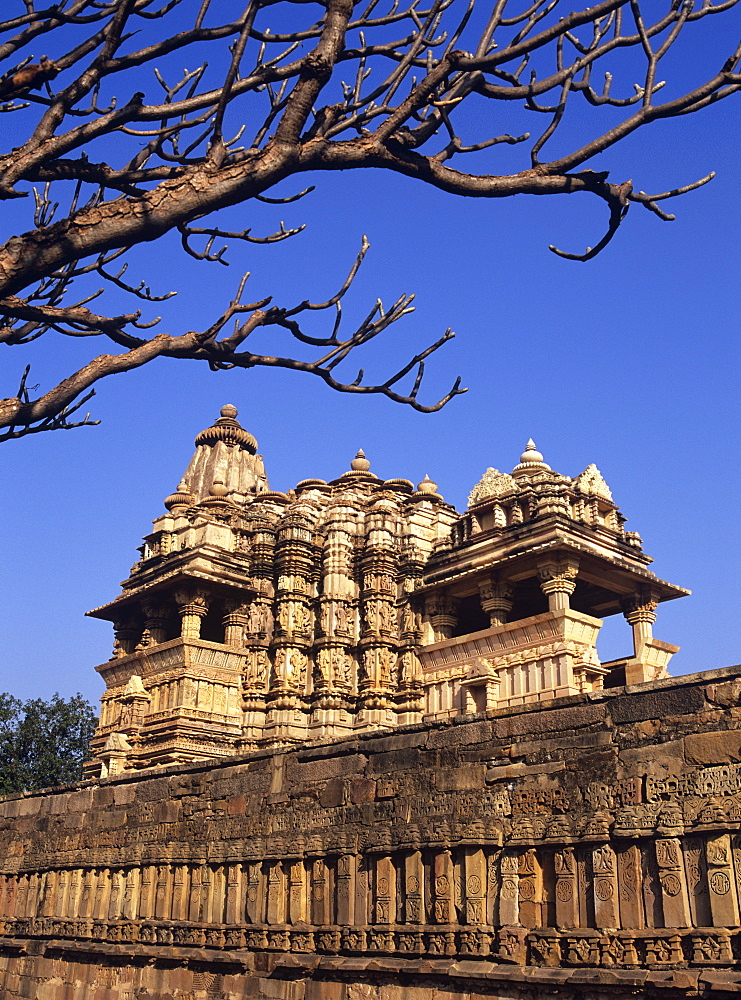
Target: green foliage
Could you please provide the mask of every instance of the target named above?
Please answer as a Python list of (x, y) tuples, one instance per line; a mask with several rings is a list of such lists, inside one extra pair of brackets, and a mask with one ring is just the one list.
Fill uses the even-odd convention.
[(76, 782), (82, 779), (82, 765), (89, 755), (88, 747), (96, 724), (96, 715), (92, 706), (79, 693), (67, 700), (56, 694), (47, 702), (41, 699), (31, 699), (25, 702), (5, 693), (0, 693), (0, 794), (34, 790)]

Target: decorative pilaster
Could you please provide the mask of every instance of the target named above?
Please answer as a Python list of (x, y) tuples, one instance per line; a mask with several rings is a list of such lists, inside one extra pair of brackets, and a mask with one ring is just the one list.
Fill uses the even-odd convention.
[(600, 845), (592, 850), (592, 870), (594, 878), (593, 890), (594, 898), (595, 921), (597, 928), (613, 928), (619, 926), (618, 904), (617, 867), (615, 852), (609, 844), (605, 843)]
[(556, 882), (555, 887), (556, 911), (556, 920), (557, 926), (565, 928), (575, 928), (579, 926), (579, 914), (577, 872), (577, 866), (574, 849), (570, 847), (565, 847), (554, 854)]
[(355, 879), (357, 864), (357, 858), (354, 854), (346, 853), (339, 856), (337, 860), (336, 879), (336, 896), (337, 906), (336, 923), (343, 926), (352, 926), (354, 922), (355, 898)]
[(331, 923), (331, 911), (327, 880), (327, 867), (323, 858), (315, 858), (311, 865), (311, 923), (321, 927)]
[(715, 927), (733, 927), (739, 925), (739, 908), (736, 881), (733, 868), (730, 835), (725, 833), (709, 837), (706, 843), (707, 874), (712, 922)]
[(446, 849), (435, 854), (433, 860), (432, 882), (433, 896), (433, 914), (435, 923), (442, 924), (448, 924), (454, 922), (454, 883), (451, 851)]
[(487, 884), (486, 873), (486, 861), (483, 850), (479, 848), (466, 848), (464, 858), (464, 872), (465, 922), (469, 925), (486, 924), (486, 888)]
[(517, 851), (507, 850), (500, 855), (499, 902), (499, 915), (498, 923), (503, 926), (519, 925), (519, 894), (518, 890), (519, 872), (519, 860)]
[(299, 924), (307, 921), (307, 888), (306, 871), (303, 860), (294, 860), (290, 863), (288, 876), (289, 880), (288, 903), (288, 919), (291, 924)]
[(267, 923), (271, 925), (284, 923), (286, 921), (285, 878), (283, 863), (278, 860), (272, 860), (268, 862), (267, 886), (268, 890), (267, 899)]
[(423, 891), (424, 883), (424, 867), (420, 850), (415, 850), (404, 858), (404, 921), (409, 924), (425, 924)]
[(375, 871), (375, 923), (382, 924), (390, 924), (396, 921), (395, 905), (396, 895), (396, 873), (392, 858), (388, 855), (381, 854), (376, 856)]

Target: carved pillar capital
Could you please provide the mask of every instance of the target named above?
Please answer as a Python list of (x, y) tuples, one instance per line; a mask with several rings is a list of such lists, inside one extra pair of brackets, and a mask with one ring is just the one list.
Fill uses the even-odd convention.
[(147, 601), (142, 604), (142, 610), (145, 617), (144, 630), (147, 634), (149, 640), (148, 645), (155, 645), (166, 641), (168, 620), (166, 610), (161, 604), (151, 601)]
[(226, 603), (226, 613), (222, 619), (224, 630), (224, 644), (233, 647), (239, 647), (244, 645), (244, 633), (248, 620), (248, 610), (246, 605), (235, 600), (231, 600)]
[(649, 588), (642, 588), (638, 592), (624, 599), (621, 603), (624, 617), (632, 629), (635, 655), (640, 656), (645, 643), (653, 638), (652, 627), (656, 620), (656, 609), (659, 603), (658, 595)]
[(492, 578), (479, 584), (479, 592), (482, 609), (489, 615), (491, 627), (505, 624), (514, 604), (512, 599), (513, 591), (512, 585), (507, 581)]
[(563, 560), (545, 561), (539, 564), (537, 572), (542, 592), (547, 596), (549, 604), (549, 611), (556, 611), (570, 608), (569, 599), (575, 588), (579, 565), (578, 558), (568, 558)]
[(186, 638), (200, 638), (201, 622), (208, 612), (208, 599), (205, 591), (197, 590), (184, 590), (175, 592), (175, 598), (181, 618), (181, 637)]
[(457, 612), (458, 602), (444, 593), (429, 597), (426, 602), (426, 610), (433, 628), (436, 641), (442, 641), (452, 637), (458, 620)]
[(114, 622), (114, 639), (113, 658), (119, 658), (130, 654), (134, 652), (142, 634), (141, 626), (137, 626), (135, 622), (130, 619)]

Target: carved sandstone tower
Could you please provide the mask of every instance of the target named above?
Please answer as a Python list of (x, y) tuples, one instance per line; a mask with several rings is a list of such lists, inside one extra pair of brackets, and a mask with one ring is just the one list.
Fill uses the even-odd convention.
[[(471, 494), (468, 510), (461, 516), (441, 496), (428, 476), (416, 488), (406, 479), (378, 479), (361, 451), (338, 479), (305, 479), (287, 493), (270, 491), (255, 439), (239, 425), (235, 407), (225, 406), (215, 424), (196, 436), (196, 451), (175, 493), (165, 500), (166, 513), (156, 519), (119, 598), (90, 613), (115, 623), (114, 657), (97, 668), (107, 683), (90, 774), (231, 755), (249, 750), (445, 718), (660, 678), (675, 648), (651, 637), (657, 603), (688, 593), (653, 576), (637, 535), (623, 530), (623, 519), (595, 465), (573, 479), (552, 471), (531, 441), (511, 475), (489, 469)], [(633, 656), (601, 664), (594, 644), (604, 616), (622, 612), (633, 628)]]

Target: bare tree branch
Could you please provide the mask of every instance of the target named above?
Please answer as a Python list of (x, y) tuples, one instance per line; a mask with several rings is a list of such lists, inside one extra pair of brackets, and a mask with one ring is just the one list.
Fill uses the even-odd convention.
[[(6, 0), (0, 15), (0, 112), (11, 117), (15, 147), (0, 151), (0, 197), (28, 205), (28, 228), (0, 245), (0, 343), (19, 349), (49, 333), (76, 338), (99, 337), (124, 353), (101, 354), (33, 400), (24, 374), (16, 394), (0, 402), (0, 440), (93, 422), (71, 419), (100, 379), (160, 357), (200, 359), (213, 368), (283, 367), (315, 374), (339, 392), (379, 393), (424, 411), (438, 408), (462, 390), (457, 382), (441, 401), (427, 405), (418, 400), (427, 358), (453, 335), (448, 332), (379, 383), (366, 384), (364, 373), (345, 380), (337, 373), (342, 363), (412, 310), (412, 296), (402, 295), (387, 309), (378, 301), (350, 333), (344, 333), (343, 302), (367, 251), (366, 239), (346, 279), (328, 300), (278, 306), (270, 294), (243, 305), (246, 273), (235, 298), (211, 326), (199, 332), (146, 333), (160, 318), (104, 306), (109, 293), (131, 295), (141, 307), (168, 300), (175, 292), (153, 293), (146, 275), (129, 280), (126, 261), (110, 266), (135, 245), (179, 232), (184, 252), (199, 261), (226, 264), (225, 252), (295, 237), (304, 229), (276, 220), (266, 235), (243, 223), (248, 203), (290, 204), (313, 192), (314, 183), (284, 197), (275, 187), (295, 175), (347, 169), (386, 169), (460, 196), (481, 198), (586, 193), (605, 203), (609, 216), (605, 234), (583, 253), (553, 252), (569, 260), (588, 261), (613, 241), (634, 202), (666, 222), (675, 217), (659, 205), (710, 181), (670, 177), (668, 190), (653, 196), (590, 168), (589, 161), (652, 122), (699, 112), (741, 90), (741, 44), (707, 65), (705, 75), (682, 82), (661, 79), (668, 52), (689, 51), (696, 23), (721, 16), (729, 39), (741, 0), (606, 0), (568, 12), (554, 0), (492, 0), (371, 0), (363, 10), (350, 0), (328, 0), (319, 8), (302, 0), (252, 0), (222, 21), (224, 5), (183, 0), (74, 0), (40, 7), (28, 0)], [(313, 360), (248, 351), (247, 346), (256, 330), (290, 338), (297, 348), (320, 351)], [(579, 137), (567, 146), (562, 124), (582, 100), (590, 108), (611, 108), (604, 128), (595, 112), (571, 132)], [(519, 108), (543, 124), (525, 132), (516, 116), (503, 127), (501, 110)], [(240, 205), (240, 222), (228, 228), (208, 220), (209, 214)], [(502, 171), (500, 153), (505, 144), (522, 153), (519, 170)], [(333, 316), (325, 332), (318, 332), (307, 320), (316, 313)], [(399, 385), (408, 377), (413, 386), (407, 394)], [(97, 275), (103, 288), (84, 284)]]

